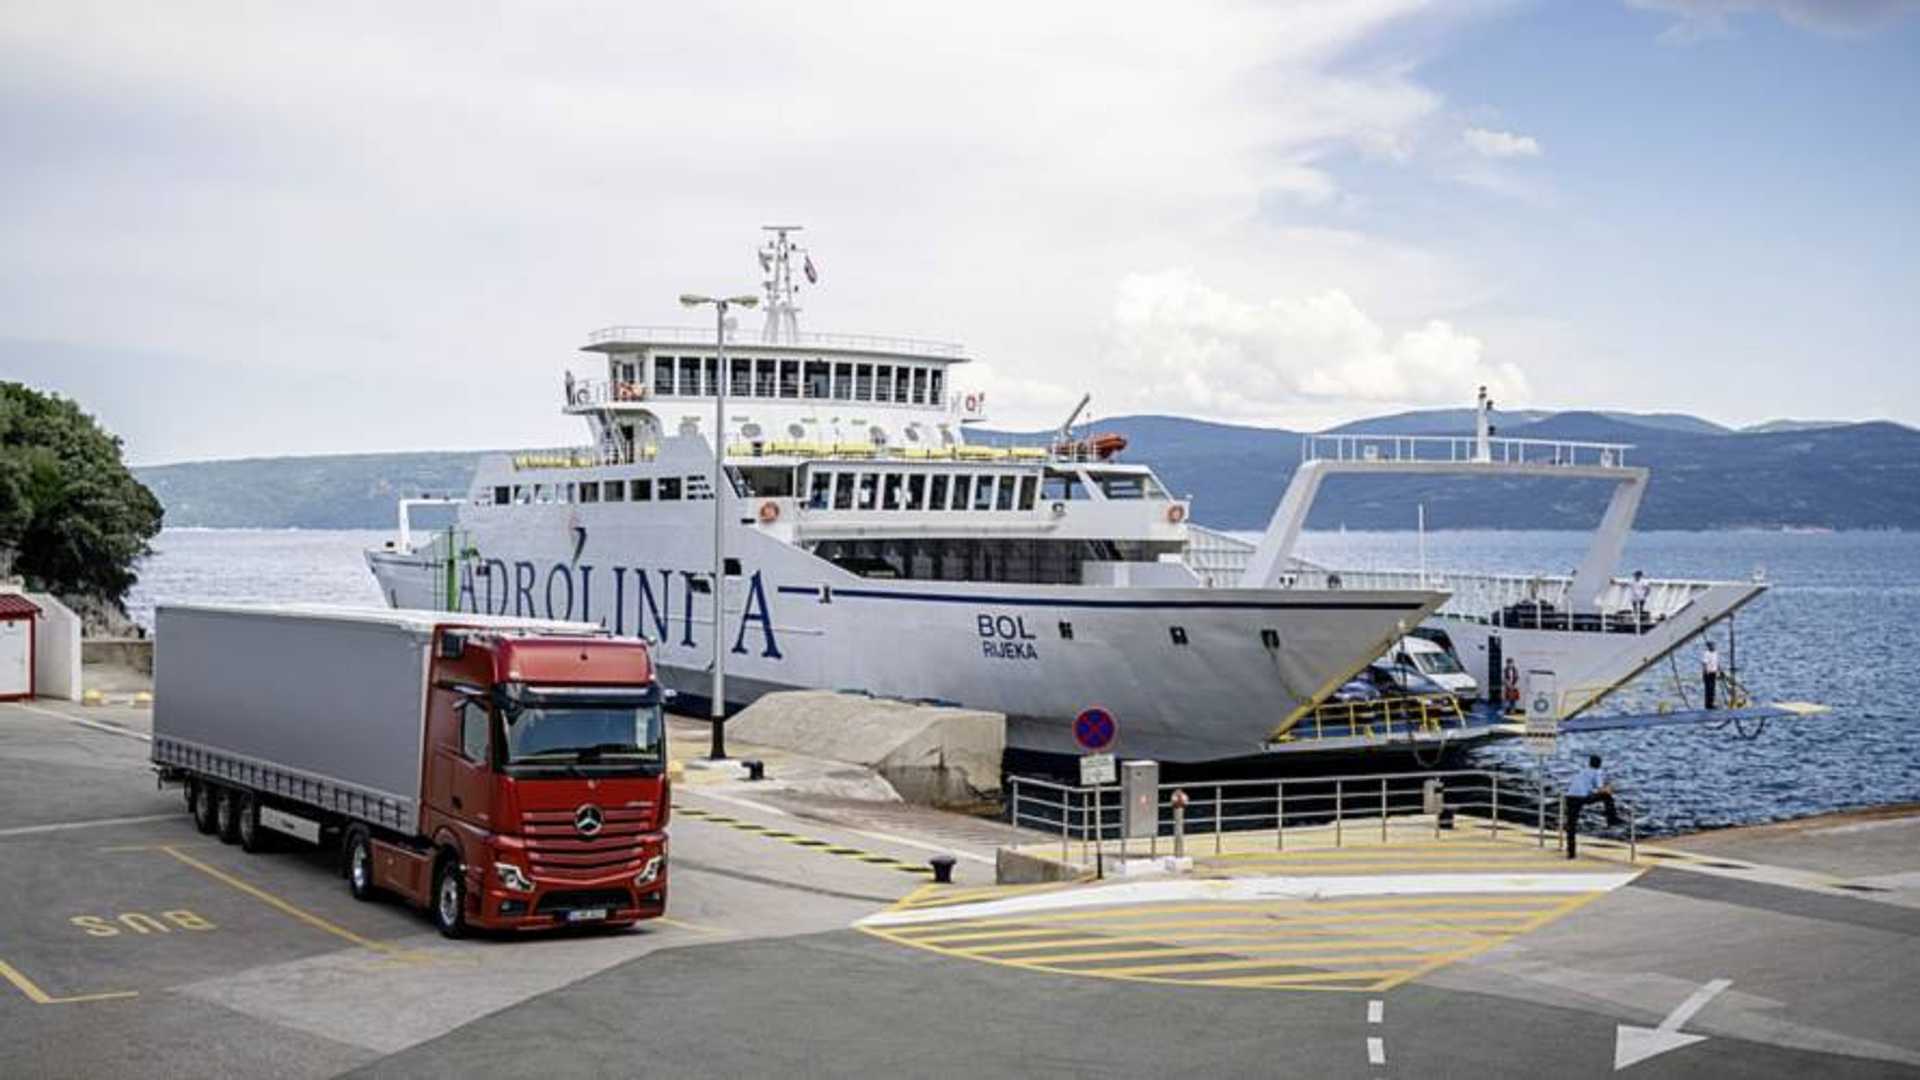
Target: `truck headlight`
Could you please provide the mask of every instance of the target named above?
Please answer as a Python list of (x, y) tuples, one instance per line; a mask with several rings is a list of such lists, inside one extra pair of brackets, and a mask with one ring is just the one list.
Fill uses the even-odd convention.
[(534, 890), (534, 885), (524, 872), (516, 865), (504, 862), (495, 862), (494, 867), (497, 878), (502, 886), (508, 889), (521, 892), (530, 892)]
[(635, 886), (642, 887), (649, 885), (657, 879), (664, 861), (664, 855), (657, 854), (648, 859), (634, 879)]

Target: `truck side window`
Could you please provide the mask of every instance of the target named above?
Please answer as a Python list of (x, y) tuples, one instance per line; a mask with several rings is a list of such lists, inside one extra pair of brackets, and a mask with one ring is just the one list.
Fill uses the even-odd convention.
[(465, 703), (460, 709), (462, 754), (471, 761), (484, 762), (487, 757), (487, 710), (475, 703)]

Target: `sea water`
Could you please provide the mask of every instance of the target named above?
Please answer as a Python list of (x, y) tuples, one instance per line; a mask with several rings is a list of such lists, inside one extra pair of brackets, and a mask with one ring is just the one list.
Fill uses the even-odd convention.
[[(1896, 533), (1656, 532), (1633, 535), (1621, 569), (1643, 568), (1653, 577), (1743, 579), (1762, 572), (1772, 587), (1734, 621), (1741, 678), (1757, 700), (1811, 701), (1832, 707), (1828, 716), (1772, 722), (1751, 739), (1733, 728), (1672, 727), (1565, 737), (1547, 769), (1562, 778), (1588, 753), (1601, 753), (1617, 785), (1654, 832), (1775, 820), (1831, 810), (1920, 800), (1920, 583), (1920, 536)], [(385, 531), (166, 530), (156, 540), (128, 604), (134, 619), (149, 627), (156, 602), (321, 602), (378, 605), (383, 601), (362, 554), (392, 537)], [(1570, 574), (1591, 538), (1583, 532), (1470, 532), (1428, 533), (1425, 549), (1430, 570)], [(1418, 539), (1411, 533), (1329, 532), (1305, 534), (1301, 553), (1312, 560), (1360, 568), (1412, 568), (1418, 561)], [(1609, 709), (1653, 710), (1662, 702), (1699, 701), (1698, 651), (1693, 647), (1635, 681)], [(1481, 765), (1531, 772), (1534, 761), (1523, 747), (1506, 743), (1472, 752)], [(1723, 623), (1712, 635), (1725, 655), (1730, 632)]]

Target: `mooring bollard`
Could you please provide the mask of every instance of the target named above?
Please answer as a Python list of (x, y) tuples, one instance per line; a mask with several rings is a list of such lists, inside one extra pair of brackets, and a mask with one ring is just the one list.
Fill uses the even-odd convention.
[(952, 880), (952, 872), (957, 860), (952, 856), (943, 854), (932, 857), (929, 861), (934, 877), (934, 884), (950, 884)]
[(741, 761), (747, 772), (746, 779), (750, 782), (764, 781), (765, 777), (765, 766), (763, 761), (755, 759)]
[(1177, 789), (1173, 794), (1170, 801), (1174, 814), (1174, 858), (1184, 857), (1184, 833), (1185, 813), (1190, 799), (1183, 789)]

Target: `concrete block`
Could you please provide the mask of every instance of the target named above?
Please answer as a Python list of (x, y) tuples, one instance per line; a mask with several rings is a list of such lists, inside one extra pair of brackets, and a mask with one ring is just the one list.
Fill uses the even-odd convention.
[(795, 691), (766, 694), (728, 721), (728, 734), (745, 743), (768, 746), (862, 766), (882, 776), (906, 801), (935, 806), (972, 806), (998, 795), (1006, 742), (1005, 719), (1001, 714), (822, 691)]
[(1000, 848), (996, 853), (996, 885), (1034, 884), (1077, 880), (1085, 874), (1084, 869), (1075, 864), (1033, 853), (1023, 853), (1010, 848)]

